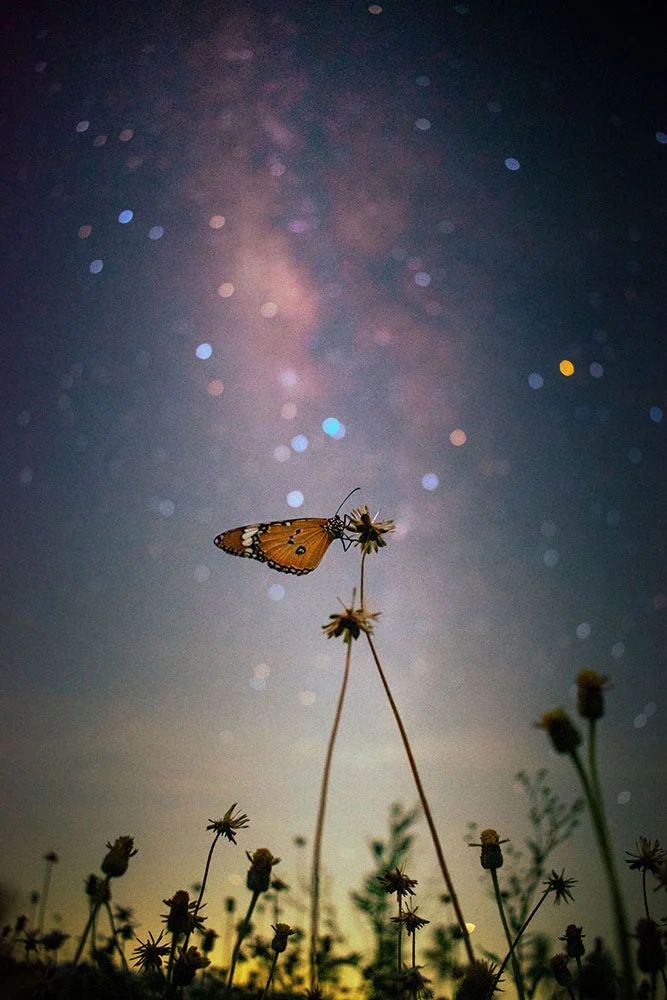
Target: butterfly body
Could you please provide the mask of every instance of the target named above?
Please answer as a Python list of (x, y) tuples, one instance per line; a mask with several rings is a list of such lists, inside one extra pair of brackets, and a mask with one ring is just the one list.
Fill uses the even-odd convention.
[(329, 518), (302, 518), (253, 524), (228, 530), (215, 538), (214, 543), (224, 551), (237, 556), (254, 559), (267, 564), (271, 569), (295, 575), (305, 575), (317, 567), (332, 542), (339, 537), (345, 543), (345, 520), (336, 514)]

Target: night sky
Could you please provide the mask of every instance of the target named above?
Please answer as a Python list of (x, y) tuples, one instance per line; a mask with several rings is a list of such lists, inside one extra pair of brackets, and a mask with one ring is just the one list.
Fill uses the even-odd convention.
[[(41, 883), (43, 853), (59, 853), (46, 921), (77, 935), (84, 918), (83, 879), (99, 866), (108, 840), (130, 833), (140, 851), (113, 895), (157, 935), (163, 900), (200, 879), (210, 838), (204, 827), (237, 801), (252, 825), (215, 858), (208, 923), (220, 927), (225, 895), (244, 897), (245, 850), (265, 846), (284, 859), (276, 874), (291, 884), (299, 875), (293, 836), (312, 837), (322, 763), (342, 675), (344, 646), (324, 638), (320, 627), (358, 585), (359, 554), (335, 542), (314, 574), (296, 578), (216, 550), (214, 535), (247, 522), (332, 515), (347, 493), (397, 524), (387, 547), (367, 561), (366, 597), (379, 619), (376, 642), (414, 748), (465, 914), (480, 942), (493, 943), (498, 924), (475, 857), (463, 840), (470, 819), (519, 845), (530, 829), (514, 773), (547, 767), (554, 787), (569, 801), (579, 793), (573, 770), (532, 723), (560, 704), (574, 713), (573, 683), (587, 667), (612, 679), (600, 735), (604, 790), (619, 862), (640, 835), (665, 838), (666, 548), (667, 107), (659, 19), (646, 4), (612, 3), (607, 20), (574, 4), (366, 2), (102, 2), (18, 6), (3, 29), (0, 202), (2, 381), (2, 885), (13, 894), (10, 918)], [(417, 802), (399, 736), (365, 644), (358, 643), (334, 766), (323, 855), (342, 924), (353, 941), (364, 925), (345, 900), (369, 866), (368, 840), (383, 835), (391, 801)], [(589, 919), (589, 934), (607, 933), (598, 861), (587, 826), (551, 861), (580, 881), (579, 901), (552, 928)], [(432, 848), (423, 823), (409, 869), (424, 891), (419, 914), (447, 923)], [(631, 916), (639, 916), (639, 882), (625, 871)]]

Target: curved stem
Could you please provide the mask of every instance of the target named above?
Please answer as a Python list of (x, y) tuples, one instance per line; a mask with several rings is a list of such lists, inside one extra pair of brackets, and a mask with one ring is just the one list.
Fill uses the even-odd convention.
[(545, 891), (524, 922), (511, 945), (508, 953), (502, 963), (496, 975), (496, 984), (498, 983), (507, 963), (511, 958), (518, 943), (523, 934), (549, 893), (549, 890)]
[(110, 877), (107, 875), (102, 886), (99, 886), (96, 896), (91, 902), (91, 906), (89, 916), (72, 963), (73, 968), (77, 966), (83, 952), (87, 939), (96, 917), (97, 912), (101, 903), (102, 896), (106, 895), (106, 891)]
[[(196, 904), (192, 916), (192, 926), (195, 927), (196, 918), (199, 911), (204, 893), (214, 849), (221, 834), (220, 831), (217, 831), (209, 850), (205, 867), (202, 883)], [(186, 952), (192, 931), (188, 931), (183, 946), (183, 951)]]
[(629, 933), (624, 903), (613, 859), (608, 831), (602, 803), (596, 791), (599, 786), (597, 773), (589, 779), (584, 769), (579, 756), (575, 748), (570, 754), (580, 779), (589, 807), (595, 835), (606, 873), (610, 891), (617, 943), (622, 965), (622, 995), (625, 1000), (630, 1000), (634, 994), (634, 980), (632, 962), (629, 944)]
[(275, 953), (271, 968), (268, 977), (265, 987), (261, 996), (261, 1000), (265, 1000), (272, 981), (278, 958), (279, 953)]
[(525, 1000), (523, 979), (516, 953), (513, 943), (503, 904), (496, 867), (490, 869), (494, 888), (494, 892), (498, 909), (508, 945), (512, 963), (512, 969), (519, 1000)]
[(364, 608), (364, 573), (365, 565), (366, 553), (364, 550), (362, 557), (361, 563), (360, 580), (360, 608)]
[(259, 890), (255, 890), (250, 901), (249, 907), (245, 917), (239, 928), (237, 938), (231, 958), (230, 967), (227, 985), (227, 992), (231, 997), (231, 992), (236, 964), (241, 945), (249, 930), (251, 917), (260, 894)]
[(118, 940), (118, 936), (113, 915), (109, 901), (107, 900), (104, 905), (106, 909), (110, 924), (112, 935), (112, 939), (115, 950), (119, 953), (123, 967), (127, 972), (128, 968), (127, 960)]
[(374, 660), (400, 732), (424, 813), (432, 838), (440, 869), (453, 905), (462, 935), (468, 958), (470, 963), (474, 962), (474, 957), (469, 934), (447, 866), (428, 802), (418, 771), (417, 767), (401, 717), (392, 695), (370, 635), (366, 632), (366, 637)]
[(349, 677), (351, 657), (351, 641), (347, 645), (343, 679), (333, 724), (329, 739), (323, 772), (314, 840), (311, 881), (310, 946), (310, 989), (314, 992), (317, 988), (317, 945), (319, 918), (320, 874), (321, 852), (329, 782), (334, 746), (340, 722)]

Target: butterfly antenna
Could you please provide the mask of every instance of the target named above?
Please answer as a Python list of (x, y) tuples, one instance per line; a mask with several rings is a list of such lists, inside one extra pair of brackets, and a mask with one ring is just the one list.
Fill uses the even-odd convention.
[(349, 498), (354, 493), (360, 490), (360, 487), (357, 487), (350, 492), (341, 503), (337, 509), (334, 516), (336, 516), (340, 510), (345, 504)]

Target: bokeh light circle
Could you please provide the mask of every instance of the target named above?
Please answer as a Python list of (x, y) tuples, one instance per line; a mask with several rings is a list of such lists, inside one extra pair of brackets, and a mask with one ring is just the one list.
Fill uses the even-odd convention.
[(301, 507), (304, 501), (304, 497), (302, 493), (298, 490), (294, 490), (289, 492), (286, 499), (289, 506), (295, 508)]
[(195, 352), (197, 357), (203, 360), (207, 359), (211, 357), (213, 352), (212, 346), (208, 343), (202, 343), (197, 347)]
[(305, 451), (308, 447), (308, 440), (306, 436), (301, 434), (294, 437), (291, 442), (291, 446), (294, 451), (300, 453)]
[(439, 485), (439, 477), (434, 473), (426, 473), (422, 478), (421, 483), (423, 488), (429, 491), (435, 490)]

